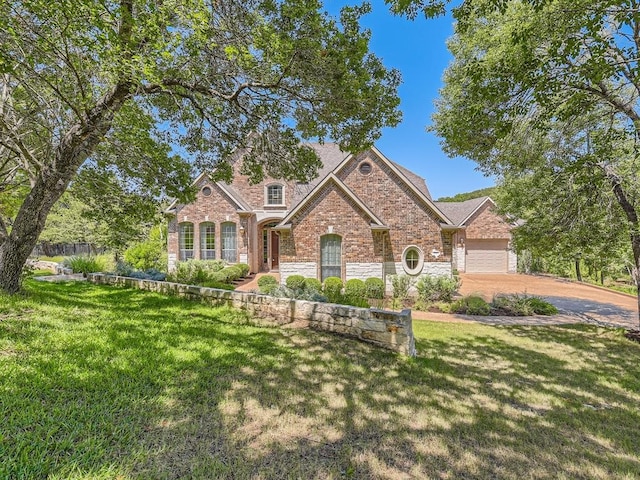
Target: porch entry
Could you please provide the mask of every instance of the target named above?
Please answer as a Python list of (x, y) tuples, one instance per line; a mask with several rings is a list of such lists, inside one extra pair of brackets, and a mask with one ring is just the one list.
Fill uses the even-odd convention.
[(263, 271), (277, 271), (279, 268), (279, 237), (276, 231), (271, 229), (276, 226), (278, 222), (273, 222), (264, 225), (262, 229)]

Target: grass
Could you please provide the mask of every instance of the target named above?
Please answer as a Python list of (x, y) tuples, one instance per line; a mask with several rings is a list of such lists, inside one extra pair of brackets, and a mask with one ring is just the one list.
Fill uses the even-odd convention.
[(419, 356), (411, 360), (355, 341), (311, 331), (257, 326), (241, 313), (146, 292), (80, 283), (58, 284), (26, 282), (26, 296), (0, 298), (0, 478), (98, 479), (249, 478), (517, 478), (637, 478), (640, 474), (640, 346), (623, 338), (620, 331), (589, 326), (551, 327), (493, 327), (479, 324), (414, 321)]

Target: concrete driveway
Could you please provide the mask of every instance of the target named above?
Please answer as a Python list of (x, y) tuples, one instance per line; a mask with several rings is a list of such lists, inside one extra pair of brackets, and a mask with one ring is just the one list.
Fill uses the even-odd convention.
[(461, 295), (479, 294), (489, 301), (498, 293), (524, 293), (542, 297), (557, 307), (561, 313), (587, 323), (632, 328), (638, 328), (638, 307), (636, 298), (631, 296), (576, 282), (544, 276), (516, 274), (461, 274), (462, 284), (460, 291)]

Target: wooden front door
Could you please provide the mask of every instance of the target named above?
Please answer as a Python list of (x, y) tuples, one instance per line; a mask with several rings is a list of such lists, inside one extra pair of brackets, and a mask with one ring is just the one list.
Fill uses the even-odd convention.
[(279, 235), (275, 231), (271, 231), (271, 270), (279, 270)]

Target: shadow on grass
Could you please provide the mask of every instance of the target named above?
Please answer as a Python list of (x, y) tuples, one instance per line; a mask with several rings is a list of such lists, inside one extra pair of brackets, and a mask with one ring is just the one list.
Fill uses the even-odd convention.
[[(129, 476), (147, 478), (468, 478), (612, 478), (634, 478), (640, 471), (640, 441), (636, 433), (640, 420), (640, 348), (611, 330), (586, 327), (507, 327), (432, 325), (418, 337), (419, 358), (407, 359), (351, 340), (315, 332), (249, 326), (242, 314), (144, 292), (110, 287), (38, 285), (30, 298), (53, 318), (32, 318), (32, 324), (47, 323), (40, 337), (22, 337), (14, 331), (0, 331), (21, 354), (0, 361), (3, 413), (8, 419), (0, 438), (7, 477)], [(10, 320), (12, 326), (25, 320)]]

